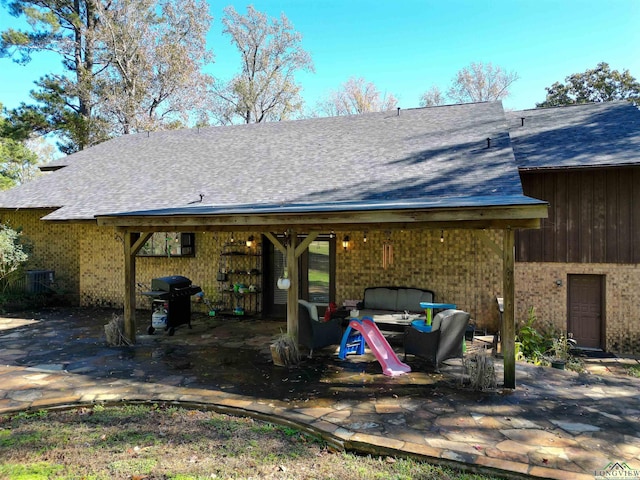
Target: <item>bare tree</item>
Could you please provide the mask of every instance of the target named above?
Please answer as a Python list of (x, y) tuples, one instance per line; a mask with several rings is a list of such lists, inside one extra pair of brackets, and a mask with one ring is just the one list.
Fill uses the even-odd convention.
[(491, 101), (499, 100), (509, 95), (509, 88), (519, 77), (517, 73), (513, 72), (508, 72), (497, 66), (495, 66), (491, 63), (473, 62), (468, 66), (457, 72), (447, 93), (448, 97), (455, 103), (461, 103)]
[(429, 90), (428, 90), (421, 96), (420, 101), (420, 106), (424, 107), (444, 105), (446, 102), (446, 98), (444, 93), (440, 89), (437, 85), (432, 85)]
[(326, 99), (322, 100), (318, 103), (317, 109), (321, 115), (332, 116), (358, 114), (369, 112), (384, 111), (396, 108), (398, 101), (396, 97), (392, 94), (381, 94), (373, 82), (367, 82), (363, 77), (351, 77), (337, 90), (331, 91)]
[(211, 58), (205, 47), (205, 36), (211, 21), (205, 0), (43, 0), (8, 0), (9, 12), (16, 17), (24, 17), (30, 28), (23, 31), (10, 28), (0, 33), (0, 56), (15, 56), (18, 62), (27, 63), (35, 51), (47, 51), (57, 54), (66, 70), (61, 74), (45, 74), (37, 84), (39, 88), (31, 94), (35, 104), (21, 106), (10, 113), (8, 118), (14, 131), (28, 139), (33, 131), (38, 134), (56, 133), (62, 141), (59, 146), (64, 153), (71, 153), (101, 142), (114, 135), (144, 129), (172, 126), (183, 121), (200, 107), (199, 100), (208, 98), (205, 88), (208, 80), (201, 72), (201, 66)]
[(280, 19), (270, 18), (248, 5), (246, 15), (240, 14), (230, 5), (224, 10), (225, 16), (222, 21), (225, 26), (224, 33), (231, 37), (231, 41), (240, 52), (242, 62), (240, 72), (229, 82), (216, 82), (214, 86), (216, 108), (213, 112), (220, 124), (233, 123), (239, 120), (245, 123), (253, 123), (286, 119), (303, 110), (303, 101), (300, 92), (301, 88), (295, 81), (295, 74), (300, 71), (314, 71), (313, 63), (309, 54), (301, 47), (302, 35), (296, 31), (285, 15), (281, 14)]
[(101, 27), (98, 33), (98, 38), (101, 48), (96, 54), (104, 66), (98, 87), (100, 100), (99, 109), (103, 116), (109, 120), (115, 133), (122, 134), (170, 127), (188, 123), (191, 116), (196, 116), (206, 109), (207, 90), (213, 79), (201, 71), (203, 65), (212, 60), (212, 54), (206, 48), (206, 37), (211, 21), (206, 1), (190, 0), (112, 0), (108, 6), (101, 5)]

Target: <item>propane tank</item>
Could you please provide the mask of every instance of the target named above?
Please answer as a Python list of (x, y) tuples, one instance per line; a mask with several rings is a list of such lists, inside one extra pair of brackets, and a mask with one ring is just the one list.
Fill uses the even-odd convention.
[(157, 305), (154, 310), (152, 317), (152, 327), (158, 329), (165, 328), (167, 324), (167, 311), (163, 305)]

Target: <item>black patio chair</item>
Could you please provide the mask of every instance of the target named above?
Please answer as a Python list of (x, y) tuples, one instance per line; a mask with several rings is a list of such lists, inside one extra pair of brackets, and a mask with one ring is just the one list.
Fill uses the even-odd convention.
[(339, 345), (343, 336), (342, 319), (335, 318), (327, 322), (319, 321), (316, 306), (303, 300), (299, 300), (298, 319), (298, 327), (299, 343), (309, 349), (309, 356), (311, 359), (314, 349), (319, 348), (323, 348), (332, 345)]
[(407, 327), (404, 338), (405, 361), (407, 353), (427, 359), (438, 372), (440, 363), (447, 359), (463, 356), (463, 343), (465, 339), (465, 334), (470, 318), (470, 314), (460, 310), (449, 309), (439, 313), (434, 318), (432, 324), (432, 330), (428, 332), (421, 331), (413, 326)]

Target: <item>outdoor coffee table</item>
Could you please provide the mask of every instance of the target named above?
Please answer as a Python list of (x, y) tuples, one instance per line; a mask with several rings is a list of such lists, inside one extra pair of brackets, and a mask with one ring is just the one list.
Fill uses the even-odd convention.
[(402, 331), (414, 321), (419, 320), (425, 321), (425, 316), (417, 314), (384, 314), (382, 315), (375, 315), (374, 320), (375, 324), (378, 325), (381, 330), (394, 331)]

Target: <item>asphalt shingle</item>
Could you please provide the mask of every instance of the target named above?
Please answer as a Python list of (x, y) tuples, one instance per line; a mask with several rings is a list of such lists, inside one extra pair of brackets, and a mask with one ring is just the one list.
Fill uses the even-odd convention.
[(319, 204), (347, 201), (377, 202), (411, 198), (475, 197), (521, 195), (522, 190), (510, 143), (505, 115), (500, 102), (491, 102), (416, 109), (294, 121), (145, 133), (119, 137), (55, 162), (68, 165), (17, 188), (0, 193), (0, 208), (62, 207), (45, 218), (59, 220), (91, 219), (98, 214), (186, 206), (203, 196), (202, 205), (221, 206), (244, 204)]
[(640, 110), (627, 101), (614, 101), (616, 102), (596, 103), (568, 106), (517, 111), (508, 113), (511, 140), (518, 167), (523, 169), (589, 167), (630, 165), (640, 163)]

